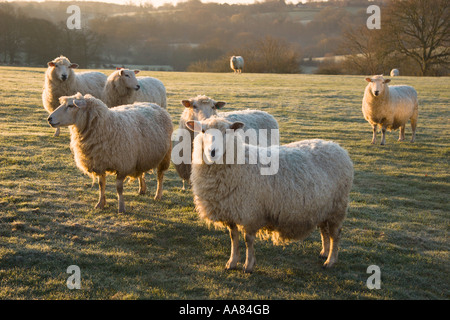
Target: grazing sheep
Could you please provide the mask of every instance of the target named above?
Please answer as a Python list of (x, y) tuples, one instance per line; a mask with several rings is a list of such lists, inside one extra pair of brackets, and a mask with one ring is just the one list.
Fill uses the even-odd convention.
[[(75, 73), (73, 69), (78, 68), (78, 64), (70, 62), (68, 58), (61, 56), (47, 63), (48, 67), (45, 73), (45, 78), (42, 97), (43, 105), (48, 113), (52, 113), (59, 105), (59, 98), (62, 96), (67, 96), (75, 94), (80, 91), (83, 94), (91, 94), (97, 97), (101, 97), (104, 86), (106, 82), (107, 76), (100, 72), (85, 72)], [(59, 136), (60, 130), (58, 127), (55, 132), (55, 136)]]
[[(222, 118), (215, 117), (202, 121), (187, 121), (187, 127), (199, 133), (194, 141), (194, 149), (191, 179), (195, 206), (201, 218), (220, 226), (225, 226), (229, 229), (231, 241), (231, 255), (226, 265), (226, 269), (235, 269), (239, 259), (239, 235), (238, 226), (244, 233), (247, 248), (244, 272), (252, 272), (255, 264), (254, 243), (257, 232), (272, 238), (273, 242), (305, 239), (318, 225), (322, 238), (322, 250), (320, 255), (327, 258), (324, 267), (330, 267), (337, 261), (338, 249), (341, 227), (346, 214), (350, 191), (353, 180), (353, 165), (346, 151), (335, 143), (317, 139), (295, 142), (281, 146), (273, 146), (265, 148), (244, 144), (240, 135), (227, 130), (238, 130), (245, 125), (240, 122), (232, 123)], [(265, 155), (272, 155), (279, 162), (278, 171), (271, 175), (259, 174), (264, 166), (259, 159), (256, 164), (250, 164), (250, 158)], [(224, 135), (222, 148), (211, 147), (217, 137), (212, 138), (211, 129), (219, 130)], [(235, 164), (237, 145), (245, 148), (245, 164)], [(230, 161), (226, 155), (232, 151), (235, 158)], [(224, 164), (216, 164), (221, 158)]]
[(242, 73), (242, 70), (244, 66), (244, 60), (242, 56), (232, 56), (230, 59), (230, 66), (234, 73)]
[(61, 105), (48, 118), (49, 124), (53, 127), (69, 126), (71, 134), (71, 148), (74, 154), (76, 164), (80, 170), (87, 174), (98, 176), (100, 196), (96, 208), (102, 209), (106, 203), (105, 193), (106, 173), (116, 174), (116, 183), (119, 212), (125, 212), (125, 207), (123, 197), (123, 181), (126, 177), (139, 178), (140, 186), (140, 193), (144, 193), (146, 188), (143, 174), (153, 168), (157, 168), (157, 188), (155, 200), (159, 200), (162, 196), (164, 172), (168, 169), (170, 164), (172, 124), (171, 118), (167, 111), (155, 104), (149, 103), (139, 103), (121, 106), (110, 109), (100, 100), (90, 95), (83, 96), (80, 92), (73, 96), (65, 96), (60, 98)]
[(391, 78), (392, 77), (399, 76), (399, 70), (397, 69), (392, 69), (390, 73)]
[(150, 102), (155, 103), (167, 110), (166, 91), (165, 87), (161, 81), (155, 78), (149, 77), (136, 77), (136, 74), (140, 72), (139, 70), (130, 70), (121, 68), (117, 68), (108, 78), (103, 90), (102, 99), (106, 105), (110, 108), (121, 105), (131, 104), (135, 102)]
[[(218, 101), (218, 102), (206, 96), (199, 95), (195, 98), (184, 100), (181, 102), (185, 107), (179, 122), (179, 132), (189, 132), (191, 151), (192, 153), (192, 144), (194, 139), (194, 135), (192, 131), (187, 130), (186, 122), (190, 120), (203, 120), (217, 115), (218, 116), (223, 117), (230, 121), (240, 121), (246, 124), (246, 129), (255, 129), (258, 135), (257, 138), (259, 138), (259, 129), (267, 129), (267, 137), (261, 137), (260, 139), (268, 142), (269, 146), (272, 140), (271, 129), (279, 129), (278, 123), (273, 116), (265, 112), (257, 110), (247, 110), (224, 112), (216, 112), (225, 106), (227, 102)], [(189, 180), (191, 172), (191, 164), (182, 162), (183, 163), (174, 163), (177, 172), (183, 180), (183, 191), (185, 188), (185, 182)], [(174, 152), (178, 151), (175, 147), (182, 141), (175, 139), (173, 142)]]
[(393, 130), (400, 128), (399, 141), (405, 140), (405, 127), (409, 118), (411, 120), (412, 134), (411, 142), (415, 142), (415, 135), (418, 117), (418, 99), (416, 90), (413, 87), (404, 85), (390, 86), (386, 85), (391, 81), (388, 79), (384, 79), (382, 75), (377, 75), (365, 80), (370, 83), (366, 86), (362, 104), (362, 111), (365, 118), (372, 126), (373, 130), (373, 135), (372, 144), (376, 144), (376, 136), (377, 128), (380, 127), (382, 131), (382, 136), (381, 145), (385, 145), (385, 135), (386, 129)]

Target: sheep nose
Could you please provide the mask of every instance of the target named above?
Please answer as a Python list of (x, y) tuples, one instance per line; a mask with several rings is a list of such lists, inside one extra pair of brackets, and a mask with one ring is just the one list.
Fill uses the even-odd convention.
[(212, 149), (211, 152), (211, 157), (215, 157), (215, 153), (216, 153), (215, 149)]
[(375, 96), (378, 96), (379, 95), (379, 91), (378, 90), (374, 92)]
[(63, 74), (61, 77), (61, 78), (64, 82), (67, 78), (67, 75)]
[(48, 120), (49, 124), (50, 123), (52, 122), (52, 118), (50, 115), (47, 120)]
[(137, 85), (136, 88), (136, 90), (139, 90), (140, 89), (140, 85)]

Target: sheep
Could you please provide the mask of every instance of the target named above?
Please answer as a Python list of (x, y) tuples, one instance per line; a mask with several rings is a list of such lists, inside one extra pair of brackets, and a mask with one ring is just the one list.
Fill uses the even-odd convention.
[[(243, 122), (230, 122), (223, 118), (216, 117), (200, 121), (187, 121), (187, 127), (196, 132), (191, 178), (195, 208), (201, 218), (217, 226), (226, 226), (229, 230), (231, 241), (231, 254), (225, 269), (236, 269), (239, 258), (239, 228), (243, 231), (247, 249), (243, 272), (249, 273), (253, 271), (255, 264), (254, 243), (256, 234), (271, 238), (274, 244), (291, 240), (302, 240), (318, 226), (322, 237), (322, 250), (319, 255), (326, 259), (324, 267), (328, 268), (336, 263), (341, 229), (348, 205), (350, 191), (353, 181), (353, 164), (346, 151), (336, 143), (319, 139), (300, 141), (280, 146), (261, 147), (245, 144), (240, 135), (235, 133), (244, 127)], [(272, 174), (262, 174), (263, 164), (259, 159), (254, 165), (249, 162), (252, 157), (261, 157), (265, 154), (278, 160), (278, 170)], [(235, 164), (237, 160), (226, 155), (232, 151), (236, 159), (236, 148), (245, 147), (245, 164)], [(217, 135), (210, 134), (212, 128), (224, 136), (221, 146)]]
[(170, 116), (166, 110), (153, 103), (136, 103), (132, 105), (125, 105), (109, 109), (102, 101), (88, 94), (83, 97), (80, 92), (73, 96), (64, 96), (60, 98), (61, 105), (49, 116), (48, 122), (53, 127), (69, 126), (71, 137), (70, 147), (73, 152), (77, 167), (84, 173), (97, 176), (99, 183), (99, 201), (94, 208), (104, 209), (106, 202), (105, 191), (106, 173), (115, 174), (119, 213), (125, 212), (125, 206), (123, 196), (123, 180), (128, 176), (132, 178), (139, 178), (140, 195), (145, 193), (146, 187), (143, 174), (153, 168), (157, 168), (157, 189), (154, 199), (158, 200), (162, 198), (164, 173), (169, 167), (170, 163), (171, 147), (172, 121)]
[[(260, 140), (267, 141), (270, 145), (272, 142), (272, 129), (279, 130), (278, 121), (271, 115), (263, 111), (246, 109), (248, 110), (224, 112), (216, 112), (226, 106), (226, 102), (220, 101), (216, 101), (204, 95), (199, 95), (195, 98), (187, 100), (182, 100), (181, 103), (185, 108), (180, 118), (178, 133), (182, 132), (189, 136), (190, 140), (190, 152), (191, 154), (194, 137), (193, 132), (188, 130), (185, 123), (190, 120), (203, 120), (211, 117), (217, 115), (231, 121), (240, 121), (246, 124), (246, 128), (251, 129), (255, 129), (257, 134), (261, 132), (257, 129), (267, 129), (267, 137), (261, 137)], [(183, 180), (183, 186), (182, 190), (185, 190), (185, 183), (189, 180), (191, 172), (191, 164), (184, 162), (173, 162), (178, 174)], [(179, 137), (173, 140), (173, 152), (172, 159), (176, 156), (180, 156), (177, 152), (176, 146), (181, 142)], [(274, 139), (279, 138), (274, 136)]]
[[(78, 92), (85, 94), (91, 94), (97, 97), (101, 97), (102, 91), (107, 79), (106, 75), (100, 72), (85, 72), (75, 73), (73, 69), (78, 68), (78, 64), (69, 62), (71, 61), (66, 57), (62, 55), (47, 63), (48, 67), (45, 73), (45, 78), (42, 96), (43, 106), (50, 115), (59, 105), (59, 98), (62, 96), (67, 96), (75, 94)], [(60, 132), (60, 128), (57, 128), (54, 135), (59, 136)]]
[(242, 73), (242, 70), (244, 66), (244, 60), (242, 56), (232, 56), (230, 59), (230, 66), (234, 73)]
[(400, 128), (399, 141), (405, 140), (405, 127), (409, 118), (411, 122), (412, 132), (411, 142), (415, 142), (416, 129), (418, 117), (418, 98), (416, 90), (413, 87), (404, 85), (388, 86), (390, 79), (384, 79), (382, 74), (364, 79), (370, 83), (366, 86), (362, 103), (362, 111), (365, 119), (372, 125), (373, 131), (372, 145), (376, 143), (376, 138), (377, 128), (381, 126), (382, 134), (381, 145), (385, 145), (385, 135), (386, 129), (393, 130)]
[(399, 76), (399, 70), (397, 69), (392, 69), (390, 73), (391, 78), (392, 77)]
[(104, 103), (110, 108), (121, 105), (131, 104), (135, 102), (150, 102), (155, 103), (167, 110), (166, 89), (163, 83), (158, 79), (150, 77), (135, 77), (141, 71), (118, 68), (108, 77), (101, 96)]

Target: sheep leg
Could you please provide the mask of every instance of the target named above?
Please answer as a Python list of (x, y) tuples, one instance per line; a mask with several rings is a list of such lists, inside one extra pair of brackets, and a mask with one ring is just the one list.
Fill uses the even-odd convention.
[(244, 270), (243, 268), (244, 273), (252, 273), (253, 271), (254, 266), (256, 262), (254, 248), (254, 243), (256, 238), (256, 234), (255, 232), (251, 233), (246, 232), (245, 234), (246, 252), (246, 260), (244, 266)]
[(123, 196), (123, 182), (125, 178), (118, 175), (116, 178), (116, 187), (118, 199), (118, 212), (120, 213), (124, 213), (125, 211), (125, 206)]
[(382, 139), (380, 145), (385, 145), (385, 141), (386, 129), (387, 129), (384, 125), (382, 128)]
[(416, 132), (417, 120), (417, 116), (412, 118), (411, 117), (411, 121), (412, 135), (411, 142), (412, 144), (415, 140)]
[(377, 125), (375, 125), (377, 124), (373, 125), (373, 137), (371, 143), (371, 144), (375, 144), (376, 142), (376, 141)]
[(399, 138), (398, 141), (402, 141), (405, 140), (405, 126), (407, 125), (403, 124), (400, 128)]
[(327, 259), (330, 249), (330, 237), (328, 225), (327, 223), (323, 223), (319, 225), (319, 226), (321, 234), (322, 245), (322, 249), (320, 253), (319, 257)]
[(56, 137), (58, 137), (60, 134), (60, 128), (58, 128), (60, 127), (56, 128), (54, 135)]
[[(106, 186), (106, 176), (104, 175), (100, 175), (99, 177), (98, 175), (99, 193), (99, 200), (95, 207), (97, 209), (103, 209), (106, 204), (105, 188)], [(93, 174), (93, 178), (95, 179), (95, 177)]]
[(334, 224), (328, 223), (329, 232), (330, 238), (330, 249), (328, 257), (323, 266), (325, 268), (329, 268), (335, 263), (336, 263), (338, 256), (338, 245), (340, 238), (341, 231), (341, 227), (340, 224)]
[(231, 243), (231, 253), (230, 258), (226, 264), (225, 270), (232, 270), (236, 269), (239, 258), (239, 231), (236, 225), (231, 223), (228, 227), (230, 235)]
[(159, 200), (162, 198), (163, 190), (163, 186), (164, 172), (169, 168), (171, 159), (171, 147), (166, 154), (164, 158), (158, 166), (157, 169), (157, 188), (154, 200)]
[(139, 180), (139, 193), (140, 195), (144, 195), (146, 192), (146, 186), (145, 177), (145, 173), (144, 173), (138, 178)]

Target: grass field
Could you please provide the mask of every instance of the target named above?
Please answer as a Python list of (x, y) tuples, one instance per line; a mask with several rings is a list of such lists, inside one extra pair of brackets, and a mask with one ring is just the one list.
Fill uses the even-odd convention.
[[(127, 214), (118, 214), (114, 178), (107, 178), (107, 207), (102, 211), (94, 210), (99, 190), (90, 187), (91, 180), (76, 168), (69, 146), (68, 128), (62, 128), (60, 137), (55, 138), (46, 120), (48, 115), (40, 103), (44, 69), (0, 67), (0, 299), (449, 299), (449, 217), (450, 97), (449, 78), (394, 78), (392, 84), (412, 84), (419, 93), (419, 118), (416, 144), (408, 142), (412, 131), (407, 127), (407, 142), (397, 142), (398, 132), (388, 133), (385, 146), (371, 145), (371, 127), (361, 116), (361, 99), (366, 82), (362, 76), (278, 75), (260, 74), (157, 73), (143, 72), (161, 79), (167, 87), (170, 113), (176, 126), (183, 107), (179, 100), (202, 94), (228, 102), (226, 109), (258, 108), (270, 112), (280, 122), (282, 143), (311, 138), (333, 139), (348, 151), (355, 165), (355, 177), (347, 219), (344, 223), (338, 263), (331, 270), (324, 270), (318, 256), (321, 246), (318, 230), (304, 241), (280, 246), (261, 240), (256, 241), (257, 266), (251, 276), (238, 271), (225, 272), (224, 266), (229, 256), (230, 242), (227, 231), (208, 227), (195, 213), (191, 190), (181, 191), (182, 184), (172, 165), (166, 177), (163, 199), (159, 202), (152, 201), (156, 186), (154, 176), (148, 175), (149, 186), (146, 196), (139, 196), (137, 181), (124, 185)], [(78, 265), (81, 270), (81, 290), (69, 290), (66, 285), (68, 265)], [(368, 290), (366, 284), (370, 264), (381, 268), (381, 289)], [(241, 267), (245, 256), (243, 239), (241, 239)]]

